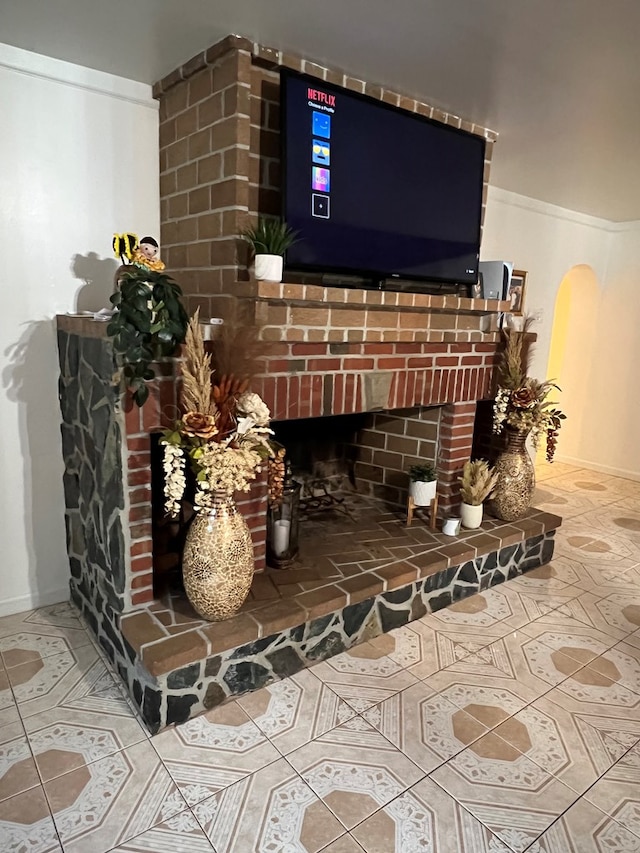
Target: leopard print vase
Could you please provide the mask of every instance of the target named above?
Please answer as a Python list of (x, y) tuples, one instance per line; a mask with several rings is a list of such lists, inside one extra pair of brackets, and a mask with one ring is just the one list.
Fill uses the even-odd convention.
[(210, 621), (222, 621), (236, 614), (249, 594), (254, 572), (254, 556), (251, 535), (245, 519), (238, 511), (232, 496), (225, 493), (216, 493), (213, 508), (197, 512), (187, 534), (183, 558), (183, 577), (186, 594), (190, 602), (199, 615)]

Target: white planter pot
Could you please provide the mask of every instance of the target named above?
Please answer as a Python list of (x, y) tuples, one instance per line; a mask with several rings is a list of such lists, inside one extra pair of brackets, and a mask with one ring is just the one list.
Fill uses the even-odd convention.
[(461, 505), (461, 516), (462, 526), (468, 529), (475, 529), (481, 526), (483, 515), (483, 505), (470, 505), (463, 502)]
[(423, 481), (410, 481), (409, 488), (409, 495), (413, 498), (415, 506), (429, 506), (436, 495), (437, 480), (427, 482)]
[(279, 255), (261, 254), (255, 254), (255, 276), (257, 280), (273, 282), (281, 282), (283, 274), (283, 257)]

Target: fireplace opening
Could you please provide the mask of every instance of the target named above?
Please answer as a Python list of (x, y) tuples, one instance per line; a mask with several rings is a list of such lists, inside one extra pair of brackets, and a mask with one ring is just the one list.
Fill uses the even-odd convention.
[[(295, 480), (301, 483), (301, 522), (313, 526), (336, 526), (370, 510), (398, 514), (406, 509), (409, 479), (408, 470), (412, 465), (428, 462), (437, 466), (442, 407), (414, 407), (414, 408), (271, 422), (275, 440), (285, 447)], [(163, 454), (159, 433), (150, 434), (153, 562), (153, 598), (182, 591), (182, 555), (187, 531), (193, 515), (194, 483), (189, 481), (179, 517), (171, 520), (164, 511), (164, 490)], [(262, 503), (253, 504), (251, 525), (256, 553), (264, 552), (264, 535), (267, 520), (266, 485), (264, 481), (256, 483), (255, 490), (266, 496)]]
[(356, 488), (354, 469), (357, 458), (357, 436), (364, 424), (366, 414), (345, 415), (271, 422), (275, 441), (284, 447), (295, 478), (302, 485), (301, 500), (327, 493), (335, 493)]
[(302, 484), (301, 500), (328, 495), (355, 493), (375, 498), (394, 508), (406, 505), (408, 486), (408, 470), (412, 465), (427, 462), (435, 465), (437, 460), (441, 407), (415, 407), (405, 409), (273, 422), (274, 438), (285, 447), (296, 479)]

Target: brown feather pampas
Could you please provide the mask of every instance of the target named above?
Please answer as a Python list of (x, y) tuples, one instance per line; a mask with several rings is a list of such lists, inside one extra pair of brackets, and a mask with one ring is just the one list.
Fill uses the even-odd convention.
[(184, 411), (189, 412), (197, 412), (207, 415), (215, 415), (217, 408), (212, 398), (211, 376), (212, 372), (211, 363), (211, 355), (205, 352), (202, 333), (199, 323), (199, 309), (197, 309), (189, 322), (185, 340), (184, 361), (182, 371), (183, 383), (182, 396)]
[(526, 337), (535, 319), (531, 316), (526, 316), (521, 330), (503, 329), (503, 336), (505, 340), (505, 345), (499, 357), (498, 368), (498, 382), (501, 387), (509, 389), (515, 389), (519, 387), (527, 376), (529, 371), (532, 349)]

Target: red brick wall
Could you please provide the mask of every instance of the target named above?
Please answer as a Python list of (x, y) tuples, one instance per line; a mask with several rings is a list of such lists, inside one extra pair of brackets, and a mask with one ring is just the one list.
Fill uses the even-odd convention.
[[(440, 428), (438, 457), (431, 455), (428, 460), (437, 462), (441, 507), (446, 511), (459, 503), (457, 479), (471, 453), (476, 401), (490, 397), (497, 343), (436, 343), (340, 344), (300, 343), (271, 345), (271, 357), (266, 360), (265, 375), (254, 382), (254, 388), (263, 398), (271, 410), (273, 419), (282, 420), (364, 412), (363, 389), (367, 374), (391, 373), (388, 397), (381, 407), (389, 410), (439, 406), (445, 406)], [(378, 476), (387, 487), (383, 496), (401, 502), (399, 471), (406, 471), (406, 458), (397, 467), (374, 459), (370, 463), (389, 470)], [(376, 482), (375, 474), (369, 482)]]
[(301, 343), (271, 345), (264, 375), (254, 381), (254, 389), (265, 399), (275, 420), (343, 414), (366, 411), (363, 401), (363, 386), (365, 374), (392, 373), (390, 389), (384, 408), (391, 409), (441, 405), (451, 401), (475, 401), (489, 396), (497, 344), (493, 343), (406, 343), (345, 344)]
[(408, 471), (411, 465), (429, 463), (436, 466), (441, 407), (420, 407), (408, 410), (404, 409), (388, 412), (374, 413), (368, 416), (368, 423), (358, 434), (357, 454), (358, 460), (355, 466), (356, 485), (358, 489), (393, 504), (406, 504), (408, 489)]

